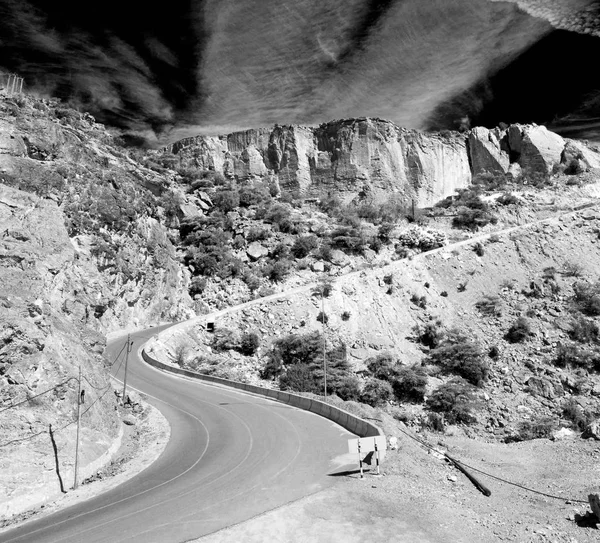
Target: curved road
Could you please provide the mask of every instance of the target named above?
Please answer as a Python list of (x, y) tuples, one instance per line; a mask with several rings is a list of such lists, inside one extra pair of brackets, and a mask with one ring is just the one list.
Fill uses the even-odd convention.
[[(318, 416), (271, 400), (163, 373), (142, 362), (137, 355), (138, 349), (156, 329), (132, 334), (134, 345), (129, 361), (128, 384), (149, 396), (148, 401), (160, 410), (171, 424), (171, 438), (163, 454), (148, 468), (125, 483), (99, 496), (1, 534), (0, 542), (83, 542), (151, 542), (162, 543), (187, 541), (242, 521), (331, 485), (335, 479), (326, 475), (338, 467), (332, 460), (347, 451), (346, 440), (353, 436), (336, 424)], [(109, 343), (106, 354), (112, 360), (123, 346), (124, 338)], [(123, 379), (122, 368), (117, 378)]]

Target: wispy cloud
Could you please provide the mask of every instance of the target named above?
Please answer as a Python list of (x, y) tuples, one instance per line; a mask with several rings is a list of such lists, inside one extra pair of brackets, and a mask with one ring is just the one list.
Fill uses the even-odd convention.
[(9, 68), (21, 72), (30, 87), (41, 93), (57, 95), (93, 112), (100, 119), (139, 134), (155, 134), (161, 141), (196, 132), (216, 132), (279, 123), (315, 124), (334, 118), (357, 116), (379, 116), (409, 127), (423, 128), (429, 125), (434, 114), (451, 101), (459, 114), (462, 107), (455, 96), (468, 96), (468, 110), (485, 108), (493, 97), (479, 84), (552, 30), (548, 23), (517, 8), (517, 4), (534, 15), (562, 21), (591, 17), (590, 2), (583, 0), (548, 0), (552, 9), (544, 11), (543, 0), (521, 0), (512, 3), (483, 0), (207, 0), (174, 0), (167, 11), (136, 3), (140, 11), (128, 21), (117, 0), (107, 0), (101, 5), (106, 23), (68, 12), (68, 22), (58, 17), (54, 6), (40, 0), (4, 0), (0, 7), (0, 43)]

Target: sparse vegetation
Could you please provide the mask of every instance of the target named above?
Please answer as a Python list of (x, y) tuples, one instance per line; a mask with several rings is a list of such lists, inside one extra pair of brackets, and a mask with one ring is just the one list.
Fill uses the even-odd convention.
[(473, 385), (480, 387), (487, 379), (489, 371), (489, 367), (479, 344), (472, 340), (469, 340), (463, 337), (454, 337), (450, 336), (438, 347), (430, 352), (424, 363), (440, 367), (445, 373), (460, 376)]
[(514, 322), (506, 333), (505, 337), (509, 342), (513, 343), (517, 343), (525, 341), (532, 333), (531, 325), (527, 318), (521, 316)]
[(600, 316), (600, 281), (593, 284), (580, 282), (574, 284), (573, 287), (575, 295), (574, 300), (581, 311), (587, 315), (592, 316)]
[(476, 417), (474, 412), (478, 406), (476, 391), (475, 387), (463, 379), (458, 377), (439, 387), (431, 394), (426, 403), (428, 408), (433, 411), (444, 415), (445, 422), (452, 424), (462, 423), (467, 425), (476, 422)]
[(500, 317), (502, 314), (502, 303), (499, 297), (495, 295), (484, 295), (484, 297), (480, 300), (475, 303), (476, 308), (484, 315), (490, 317)]

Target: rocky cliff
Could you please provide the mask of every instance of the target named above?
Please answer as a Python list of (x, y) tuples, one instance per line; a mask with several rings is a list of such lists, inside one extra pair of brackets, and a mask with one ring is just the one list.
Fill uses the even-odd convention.
[(257, 129), (216, 137), (200, 136), (179, 141), (168, 148), (180, 159), (181, 164), (214, 171), (241, 182), (259, 178), (267, 178), (277, 183), (283, 191), (296, 191), (307, 197), (323, 195), (333, 191), (348, 200), (367, 195), (379, 200), (388, 199), (391, 195), (408, 202), (412, 200), (421, 207), (429, 206), (471, 183), (473, 176), (484, 172), (519, 173), (520, 169), (549, 172), (564, 159), (565, 149), (576, 147), (575, 158), (580, 158), (585, 167), (598, 167), (597, 155), (582, 144), (570, 142), (540, 126), (532, 125), (523, 126), (517, 125), (494, 130), (478, 127), (466, 134), (452, 133), (421, 133), (401, 128), (388, 121), (365, 118), (330, 122), (315, 128), (295, 126), (276, 126), (270, 129)]

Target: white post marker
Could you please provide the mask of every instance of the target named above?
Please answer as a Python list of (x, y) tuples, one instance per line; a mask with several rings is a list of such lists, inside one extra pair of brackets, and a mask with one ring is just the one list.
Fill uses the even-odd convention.
[(357, 441), (358, 447), (358, 454), (360, 470), (360, 476), (362, 480), (364, 478), (361, 451), (360, 439), (359, 437)]
[(358, 453), (361, 473), (361, 479), (363, 476), (362, 457), (361, 453), (370, 452), (375, 452), (376, 464), (376, 475), (380, 474), (379, 466), (380, 460), (380, 451), (384, 451), (387, 449), (387, 445), (385, 436), (381, 435), (365, 438), (349, 439), (348, 441), (349, 453), (354, 454)]

